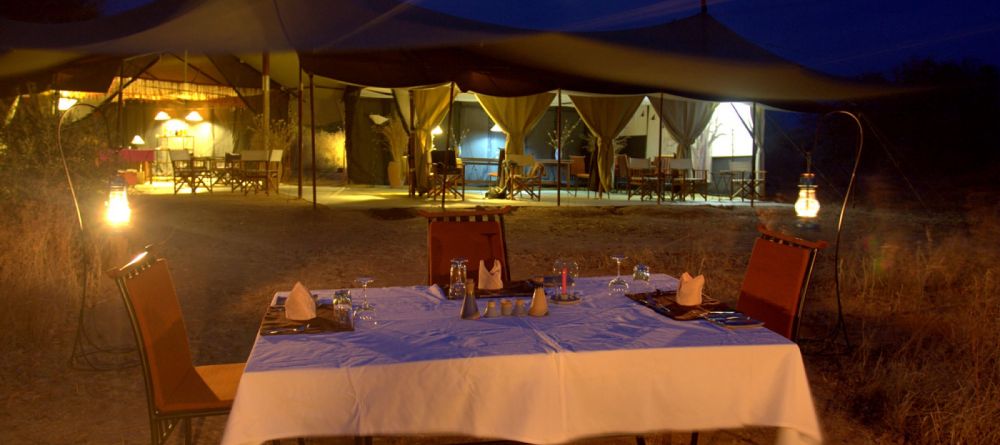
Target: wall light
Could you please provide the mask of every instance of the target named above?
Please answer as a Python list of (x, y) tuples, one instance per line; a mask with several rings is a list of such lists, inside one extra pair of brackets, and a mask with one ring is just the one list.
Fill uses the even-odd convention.
[(166, 121), (171, 119), (170, 115), (164, 111), (160, 111), (155, 115), (154, 120), (159, 121)]
[(192, 111), (186, 115), (185, 120), (189, 122), (202, 122), (203, 118), (202, 117), (198, 111)]

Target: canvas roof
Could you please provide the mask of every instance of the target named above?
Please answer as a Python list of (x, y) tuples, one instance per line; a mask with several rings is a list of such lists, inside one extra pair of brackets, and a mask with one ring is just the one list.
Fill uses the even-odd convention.
[[(20, 50), (0, 55), (0, 65), (7, 65), (6, 57), (37, 54), (61, 62), (73, 53), (83, 56), (194, 51), (211, 54), (234, 54), (295, 49), (305, 70), (340, 81), (376, 87), (411, 87), (456, 82), (461, 89), (502, 96), (514, 96), (558, 89), (607, 94), (665, 93), (698, 99), (755, 101), (785, 107), (808, 107), (817, 103), (861, 100), (900, 92), (887, 87), (867, 85), (826, 76), (797, 66), (740, 37), (706, 13), (652, 27), (615, 31), (559, 33), (515, 29), (454, 17), (395, 0), (353, 0), (274, 2), (266, 0), (191, 0), (184, 2), (159, 1), (116, 16), (69, 24), (30, 24), (0, 20), (0, 47)], [(58, 51), (59, 57), (45, 53), (19, 51), (24, 49)]]

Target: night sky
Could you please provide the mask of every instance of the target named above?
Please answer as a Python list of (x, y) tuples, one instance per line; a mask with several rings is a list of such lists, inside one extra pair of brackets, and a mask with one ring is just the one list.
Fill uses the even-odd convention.
[[(930, 58), (942, 61), (958, 61), (969, 59), (1000, 66), (1000, 1), (994, 0), (709, 0), (709, 13), (748, 39), (785, 58), (818, 71), (846, 76), (875, 72), (885, 72), (905, 61), (916, 58)], [(620, 29), (667, 22), (697, 13), (700, 8), (700, 0), (411, 0), (410, 3), (459, 16), (511, 26), (537, 29), (570, 30)], [(109, 13), (147, 3), (151, 0), (105, 0)]]

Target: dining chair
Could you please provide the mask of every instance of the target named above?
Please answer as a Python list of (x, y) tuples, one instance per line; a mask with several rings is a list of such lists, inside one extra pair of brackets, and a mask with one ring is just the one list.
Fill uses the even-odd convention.
[(107, 272), (116, 282), (128, 313), (139, 352), (144, 378), (152, 444), (160, 445), (166, 442), (174, 428), (179, 424), (183, 424), (186, 445), (191, 443), (191, 418), (228, 414), (246, 363), (236, 363), (193, 366), (187, 334), (179, 303), (166, 260), (157, 258), (147, 249), (127, 264)]
[(624, 154), (617, 154), (615, 158), (613, 169), (614, 173), (613, 187), (616, 191), (620, 191), (628, 187), (628, 155)]
[(809, 241), (766, 229), (762, 226), (757, 228), (761, 235), (755, 242), (736, 306), (736, 310), (763, 322), (765, 327), (791, 340), (796, 340), (803, 303), (816, 259), (817, 252), (827, 246), (827, 241)]
[(199, 166), (192, 157), (191, 153), (186, 150), (181, 149), (177, 150), (171, 149), (169, 155), (171, 163), (174, 186), (174, 194), (177, 194), (185, 185), (191, 189), (191, 193), (195, 193), (199, 186), (208, 189), (211, 193), (211, 187), (205, 181), (210, 171), (204, 166)]
[(512, 211), (511, 205), (500, 208), (488, 209), (479, 207), (473, 210), (430, 211), (418, 210), (419, 214), (428, 220), (428, 285), (448, 286), (450, 276), (450, 259), (462, 256), (468, 260), (467, 276), (478, 281), (479, 263), (482, 259), (489, 267), (496, 260), (500, 261), (502, 268), (502, 278), (505, 284), (510, 282), (510, 266), (508, 260), (504, 216)]
[(525, 192), (530, 199), (540, 201), (543, 182), (543, 178), (545, 174), (545, 168), (543, 164), (539, 162), (534, 162), (526, 174), (516, 174), (512, 176), (512, 197), (516, 197)]
[(464, 200), (465, 194), (464, 167), (459, 164), (455, 151), (451, 150), (434, 150), (430, 152), (431, 156), (431, 181), (432, 187), (428, 197), (434, 198), (442, 193), (450, 194), (457, 198)]
[(653, 199), (653, 193), (655, 192), (656, 182), (655, 176), (651, 176), (653, 172), (649, 159), (643, 158), (633, 158), (629, 157), (627, 161), (627, 199), (630, 200), (633, 195), (639, 195), (641, 201), (647, 198)]
[(577, 195), (579, 182), (582, 181), (587, 189), (587, 195), (589, 199), (590, 185), (590, 175), (586, 167), (586, 156), (581, 156), (571, 155), (569, 168), (570, 182), (571, 183), (575, 197)]
[(284, 149), (271, 149), (268, 156), (268, 161), (266, 165), (265, 194), (267, 194), (273, 188), (276, 194), (279, 192), (280, 183), (282, 172), (282, 164), (284, 153)]
[(247, 195), (251, 189), (255, 194), (260, 191), (264, 191), (267, 195), (268, 179), (269, 175), (268, 166), (270, 157), (270, 153), (266, 150), (246, 150), (241, 152), (240, 173), (240, 179), (238, 187)]

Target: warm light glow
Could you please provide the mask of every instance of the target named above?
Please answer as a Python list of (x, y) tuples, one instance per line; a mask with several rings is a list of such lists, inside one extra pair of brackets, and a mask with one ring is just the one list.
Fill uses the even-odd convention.
[(106, 220), (109, 225), (113, 227), (121, 227), (129, 224), (131, 211), (129, 205), (127, 195), (127, 188), (120, 179), (111, 186), (107, 203), (106, 215)]
[(816, 218), (821, 205), (816, 197), (816, 186), (814, 180), (816, 176), (812, 173), (803, 173), (800, 178), (798, 197), (794, 205), (797, 216), (801, 218)]
[(192, 111), (186, 115), (185, 120), (189, 122), (200, 122), (204, 120), (198, 111)]
[(435, 136), (443, 134), (443, 131), (441, 127), (439, 126), (437, 126), (432, 129), (431, 134)]
[(160, 111), (155, 115), (154, 120), (159, 121), (166, 121), (171, 119), (170, 115), (164, 111)]
[(491, 132), (503, 132), (503, 131), (499, 125), (495, 123), (490, 129)]
[(133, 138), (130, 143), (132, 145), (144, 145), (145, 143), (144, 139), (139, 135), (137, 133)]
[(64, 97), (59, 97), (57, 105), (57, 109), (61, 111), (65, 111), (69, 109), (77, 103), (79, 99)]
[(169, 119), (164, 125), (166, 135), (171, 136), (179, 136), (189, 128), (188, 124), (182, 120), (176, 119)]

